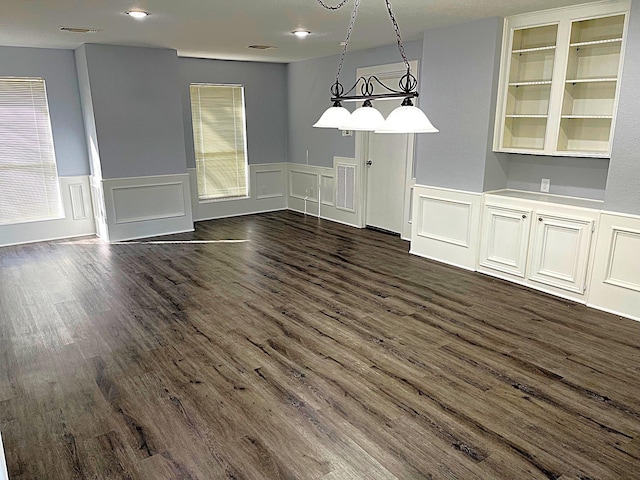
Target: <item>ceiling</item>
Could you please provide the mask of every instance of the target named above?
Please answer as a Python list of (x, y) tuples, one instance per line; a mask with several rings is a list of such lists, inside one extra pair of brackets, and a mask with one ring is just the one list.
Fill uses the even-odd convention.
[[(354, 0), (350, 1), (339, 11), (326, 11), (314, 0), (32, 0), (0, 0), (0, 45), (74, 49), (85, 43), (95, 43), (172, 48), (177, 50), (180, 56), (275, 62), (288, 62), (336, 54), (341, 51), (340, 43), (344, 39)], [(505, 16), (584, 2), (586, 0), (392, 0), (392, 5), (405, 41), (421, 38), (423, 30), (494, 16)], [(391, 24), (387, 16), (384, 0), (361, 0), (350, 48), (356, 50), (394, 43), (395, 39)], [(135, 20), (123, 12), (136, 8), (148, 11), (152, 15), (142, 20)], [(99, 29), (98, 33), (72, 33), (60, 31), (61, 26)], [(310, 30), (313, 34), (305, 39), (299, 39), (290, 33), (297, 29)], [(247, 48), (251, 44), (272, 45), (274, 49), (258, 51)], [(339, 0), (323, 0), (333, 6)]]

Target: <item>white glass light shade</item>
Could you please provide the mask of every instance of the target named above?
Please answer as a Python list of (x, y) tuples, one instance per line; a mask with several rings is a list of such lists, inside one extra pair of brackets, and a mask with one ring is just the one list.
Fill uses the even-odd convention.
[(339, 106), (332, 106), (325, 111), (320, 118), (313, 126), (319, 128), (340, 128), (349, 120), (351, 113), (346, 108)]
[(387, 118), (384, 124), (381, 128), (375, 130), (375, 133), (436, 133), (440, 131), (434, 127), (422, 110), (414, 106), (400, 106), (392, 111)]
[(382, 127), (385, 121), (383, 116), (376, 108), (369, 106), (363, 106), (356, 109), (351, 115), (347, 122), (339, 128), (343, 130), (366, 131), (374, 131)]

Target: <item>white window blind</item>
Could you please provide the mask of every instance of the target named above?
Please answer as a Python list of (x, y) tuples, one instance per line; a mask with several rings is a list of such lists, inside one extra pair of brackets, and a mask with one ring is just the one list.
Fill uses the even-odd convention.
[(229, 85), (192, 84), (190, 88), (197, 178), (198, 195), (200, 200), (243, 197), (248, 195), (245, 114), (243, 86)]
[(44, 80), (39, 78), (0, 78), (0, 224), (20, 223), (55, 218), (63, 216), (51, 127)]

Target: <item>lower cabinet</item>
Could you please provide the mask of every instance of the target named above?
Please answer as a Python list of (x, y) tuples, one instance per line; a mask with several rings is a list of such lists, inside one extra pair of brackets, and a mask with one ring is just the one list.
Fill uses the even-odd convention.
[(533, 229), (528, 278), (541, 284), (558, 288), (583, 295), (587, 287), (587, 275), (592, 234), (594, 230), (594, 221), (586, 219), (562, 217), (540, 213), (536, 213)]
[(585, 303), (590, 260), (593, 251), (592, 238), (599, 216), (599, 210), (567, 205), (558, 205), (496, 195), (486, 195), (483, 209), (478, 268), (482, 272)]
[(527, 210), (504, 207), (493, 204), (485, 204), (484, 211), (480, 250), (480, 265), (498, 271), (513, 275), (525, 279), (530, 229), (531, 210)]

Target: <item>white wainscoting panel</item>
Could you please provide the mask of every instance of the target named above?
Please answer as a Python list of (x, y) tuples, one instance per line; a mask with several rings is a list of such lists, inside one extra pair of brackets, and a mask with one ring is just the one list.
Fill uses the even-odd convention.
[(69, 185), (71, 205), (74, 220), (82, 220), (87, 218), (87, 212), (85, 200), (85, 196), (86, 186), (81, 183), (74, 183)]
[(283, 189), (283, 171), (282, 167), (277, 169), (265, 170), (255, 170), (255, 198), (258, 200), (273, 198), (280, 198), (285, 196)]
[(418, 185), (414, 185), (411, 245), (410, 253), (475, 271), (480, 223), (480, 214), (482, 199), (481, 194)]
[(321, 204), (328, 206), (335, 206), (335, 180), (333, 174), (320, 174), (320, 186)]
[(640, 217), (634, 216), (603, 212), (600, 219), (594, 264), (590, 285), (588, 305), (600, 309), (613, 313), (626, 316), (640, 321)]
[(0, 246), (36, 242), (96, 234), (96, 229), (92, 211), (90, 183), (88, 176), (79, 176), (75, 177), (59, 177), (64, 213), (63, 218), (18, 224), (4, 225), (0, 226)]
[[(343, 157), (334, 157), (334, 168), (300, 164), (289, 164), (289, 188), (288, 209), (359, 228), (364, 227), (362, 218), (363, 206), (363, 200), (359, 194), (362, 190), (362, 181), (357, 161), (353, 158)], [(350, 194), (350, 202), (341, 207), (338, 200), (340, 189), (336, 181), (341, 170), (344, 173), (351, 172), (354, 176), (350, 179), (344, 176), (343, 181), (351, 181), (348, 189), (343, 189), (342, 194)], [(347, 200), (345, 196), (342, 200)], [(347, 186), (346, 182), (343, 187)]]
[(317, 202), (318, 178), (318, 172), (312, 172), (302, 171), (296, 166), (289, 166), (289, 195), (294, 198), (316, 202)]
[(102, 185), (106, 210), (107, 235), (105, 239), (109, 241), (119, 241), (193, 231), (193, 224), (190, 203), (189, 175), (185, 174), (168, 175), (111, 179), (102, 179)]
[(281, 210), (287, 209), (287, 185), (288, 165), (284, 163), (277, 163), (249, 165), (249, 197), (225, 200), (202, 201), (198, 200), (196, 168), (188, 169), (191, 189), (191, 204), (194, 221), (200, 221)]
[(185, 216), (187, 207), (184, 201), (185, 195), (183, 181), (175, 182), (160, 183), (149, 185), (137, 185), (113, 187), (111, 191), (113, 197), (115, 218), (115, 224), (133, 223), (143, 221), (181, 217)]

